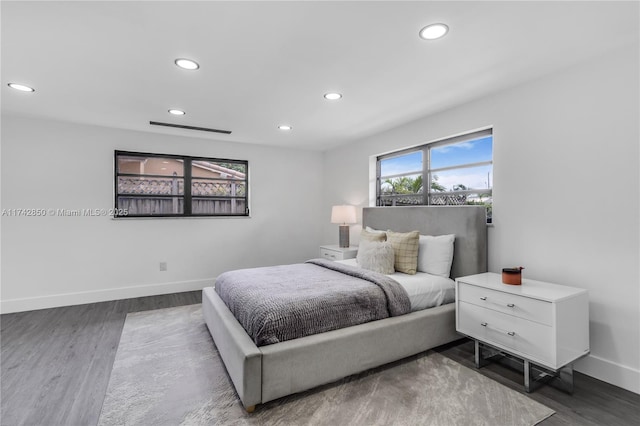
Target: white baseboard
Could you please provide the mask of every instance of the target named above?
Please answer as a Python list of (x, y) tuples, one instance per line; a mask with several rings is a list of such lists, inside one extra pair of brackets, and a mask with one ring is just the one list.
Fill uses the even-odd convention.
[(574, 366), (575, 370), (595, 378), (635, 393), (640, 395), (640, 370), (592, 355), (586, 357), (577, 361)]
[(9, 313), (43, 309), (116, 300), (197, 290), (200, 290), (208, 286), (213, 286), (215, 278), (204, 279), (134, 286), (92, 291), (69, 293), (38, 297), (9, 299), (0, 301), (0, 313), (4, 314)]

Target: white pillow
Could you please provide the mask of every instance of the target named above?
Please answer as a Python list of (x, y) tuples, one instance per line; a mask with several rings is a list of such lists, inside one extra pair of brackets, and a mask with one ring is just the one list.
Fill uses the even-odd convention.
[(394, 266), (395, 258), (393, 247), (390, 242), (372, 241), (361, 241), (359, 245), (356, 260), (359, 266), (365, 269), (384, 274), (391, 274), (395, 272)]
[(439, 276), (449, 278), (453, 259), (455, 235), (449, 234), (450, 235), (432, 236), (419, 235), (419, 242), (418, 263), (417, 267), (418, 271), (424, 272)]
[(368, 226), (366, 226), (365, 230), (368, 232), (372, 233), (381, 234), (386, 234), (386, 232), (382, 230), (380, 230), (374, 229)]
[(370, 232), (365, 229), (362, 229), (360, 235), (360, 241), (378, 241), (382, 242), (386, 241), (387, 237), (386, 238), (386, 233), (382, 232)]

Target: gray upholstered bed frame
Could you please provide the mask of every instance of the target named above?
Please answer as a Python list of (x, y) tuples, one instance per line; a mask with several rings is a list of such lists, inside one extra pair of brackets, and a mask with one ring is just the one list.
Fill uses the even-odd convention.
[[(362, 371), (413, 355), (460, 338), (455, 329), (455, 303), (346, 328), (261, 347), (257, 347), (212, 288), (204, 288), (203, 293), (203, 314), (208, 327), (244, 407), (251, 412), (256, 405), (319, 386)], [(426, 235), (456, 234), (451, 278), (487, 271), (487, 237), (485, 209), (480, 206), (418, 206), (413, 207), (372, 207), (363, 209), (363, 225), (378, 229), (402, 232), (417, 230)]]

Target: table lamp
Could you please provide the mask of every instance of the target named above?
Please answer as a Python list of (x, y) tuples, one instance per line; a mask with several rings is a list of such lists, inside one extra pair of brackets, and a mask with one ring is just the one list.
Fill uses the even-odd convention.
[(339, 223), (339, 247), (344, 248), (349, 247), (350, 244), (349, 239), (349, 228), (348, 224), (356, 223), (356, 207), (349, 205), (332, 206), (331, 223)]

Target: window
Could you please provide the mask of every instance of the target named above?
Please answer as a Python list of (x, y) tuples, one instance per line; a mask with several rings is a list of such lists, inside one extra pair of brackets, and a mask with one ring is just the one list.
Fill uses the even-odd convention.
[(138, 153), (115, 151), (115, 205), (116, 217), (171, 217), (216, 216), (248, 216), (248, 161), (156, 154)]
[[(487, 222), (492, 223), (492, 166), (492, 130), (488, 129), (380, 156), (377, 159), (377, 206), (434, 205), (484, 205), (487, 209)], [(429, 182), (428, 187), (424, 188), (423, 182)]]

